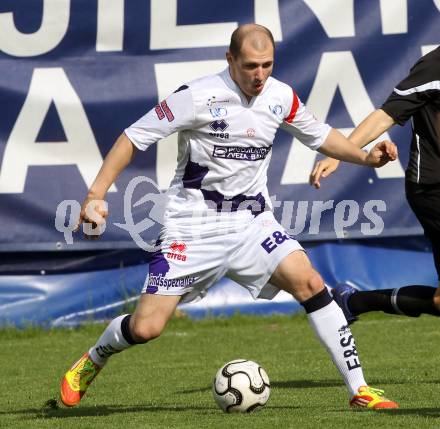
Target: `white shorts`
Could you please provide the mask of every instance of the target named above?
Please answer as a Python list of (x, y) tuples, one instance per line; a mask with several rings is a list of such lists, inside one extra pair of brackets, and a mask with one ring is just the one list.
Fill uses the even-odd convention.
[(149, 274), (145, 282), (142, 293), (162, 295), (175, 295), (182, 296), (182, 303), (198, 300), (205, 296), (208, 289), (224, 276), (228, 277), (248, 290), (254, 298), (272, 299), (280, 290), (268, 282), (271, 276), (283, 258), (294, 251), (303, 249), (301, 245), (287, 234), (284, 229), (275, 219), (272, 212), (264, 212), (254, 219), (245, 227), (228, 233), (204, 234), (184, 238), (175, 230), (165, 229), (161, 235), (160, 250), (154, 252), (149, 267)]

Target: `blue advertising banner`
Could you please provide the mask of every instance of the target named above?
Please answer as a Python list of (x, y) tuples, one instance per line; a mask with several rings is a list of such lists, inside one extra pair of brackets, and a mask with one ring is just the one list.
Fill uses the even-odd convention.
[[(154, 239), (159, 229), (156, 203), (173, 176), (177, 156), (176, 135), (170, 136), (144, 153), (138, 153), (131, 166), (121, 174), (108, 194), (109, 218), (101, 240), (87, 241), (72, 232), (75, 215), (107, 152), (122, 131), (184, 82), (226, 68), (225, 56), (231, 33), (240, 23), (257, 22), (271, 28), (276, 42), (275, 77), (291, 85), (316, 117), (347, 133), (385, 99), (417, 59), (440, 43), (440, 0), (241, 0), (212, 0), (208, 3), (201, 0), (75, 0), (3, 0), (0, 6), (0, 251), (103, 249), (136, 247), (133, 230), (147, 240)], [(282, 131), (276, 135), (268, 183), (278, 219), (299, 241), (421, 234), (421, 229), (405, 201), (403, 181), (411, 130), (408, 126), (394, 128), (382, 138), (392, 138), (400, 147), (400, 159), (378, 170), (344, 165), (317, 190), (308, 186), (308, 175), (319, 156)]]
[[(140, 264), (127, 267), (120, 266), (96, 271), (52, 274), (16, 275), (0, 275), (0, 327), (9, 325), (25, 327), (31, 324), (54, 327), (63, 326), (68, 327), (92, 321), (106, 321), (124, 312), (130, 311), (135, 305), (148, 271), (148, 264)], [(322, 275), (328, 285), (332, 287), (339, 282), (346, 282), (362, 290), (394, 288), (409, 284), (419, 284), (437, 286), (438, 280), (436, 275), (431, 253), (423, 246), (427, 243), (419, 237), (405, 240), (405, 249), (401, 249), (400, 239), (372, 240), (352, 240), (342, 243), (306, 243), (306, 250), (315, 267)], [(272, 300), (259, 299), (254, 300), (247, 290), (225, 276), (208, 290), (207, 296), (200, 301), (179, 305), (179, 309), (193, 318), (217, 315), (231, 315), (237, 312), (259, 314), (284, 313), (289, 314), (299, 311), (302, 307), (289, 293), (282, 291)]]

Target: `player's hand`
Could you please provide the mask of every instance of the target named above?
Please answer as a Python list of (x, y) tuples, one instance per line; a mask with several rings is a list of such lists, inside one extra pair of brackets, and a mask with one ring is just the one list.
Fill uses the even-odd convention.
[(394, 161), (398, 157), (398, 153), (397, 146), (392, 142), (388, 140), (384, 140), (376, 144), (367, 155), (366, 160), (367, 165), (371, 166), (376, 168), (381, 167), (390, 161)]
[(324, 178), (328, 176), (332, 173), (338, 168), (340, 161), (331, 157), (327, 157), (322, 160), (316, 163), (312, 172), (309, 178), (309, 183), (317, 189), (319, 189), (321, 185), (320, 182), (320, 178), (322, 177)]
[(74, 232), (77, 232), (83, 223), (84, 235), (86, 239), (98, 239), (104, 230), (107, 216), (108, 216), (108, 203), (102, 199), (95, 199), (94, 197), (88, 196), (84, 201), (81, 208), (80, 216), (75, 227)]

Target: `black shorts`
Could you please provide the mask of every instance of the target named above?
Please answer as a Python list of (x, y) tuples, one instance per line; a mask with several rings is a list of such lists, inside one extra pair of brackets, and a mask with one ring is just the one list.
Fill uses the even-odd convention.
[(406, 181), (406, 196), (409, 204), (423, 228), (426, 237), (431, 241), (432, 245), (435, 266), (440, 281), (440, 184), (418, 184), (410, 181)]

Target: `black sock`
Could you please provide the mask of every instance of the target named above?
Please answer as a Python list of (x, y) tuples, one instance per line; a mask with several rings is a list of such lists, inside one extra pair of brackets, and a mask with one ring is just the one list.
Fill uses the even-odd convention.
[(436, 288), (428, 286), (416, 285), (412, 285), (394, 289), (389, 289), (366, 291), (359, 291), (349, 297), (348, 306), (353, 315), (357, 315), (371, 311), (383, 311), (390, 314), (402, 314), (412, 317), (418, 317), (423, 313), (438, 316), (440, 316), (440, 311), (434, 306), (433, 299)]
[(325, 287), (322, 291), (313, 296), (307, 300), (300, 303), (304, 308), (307, 314), (319, 310), (327, 305), (333, 300)]

